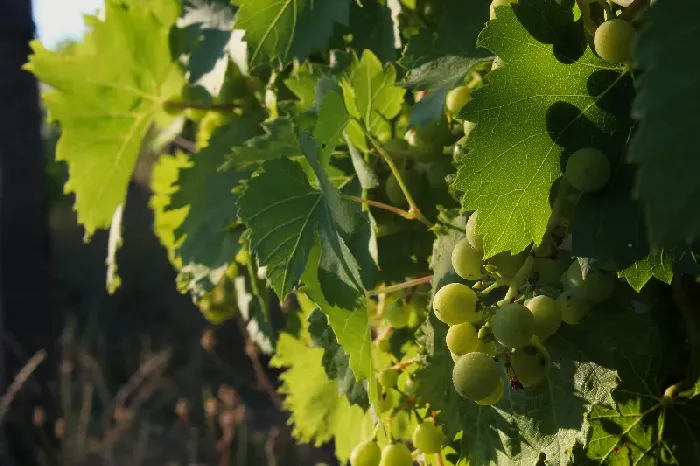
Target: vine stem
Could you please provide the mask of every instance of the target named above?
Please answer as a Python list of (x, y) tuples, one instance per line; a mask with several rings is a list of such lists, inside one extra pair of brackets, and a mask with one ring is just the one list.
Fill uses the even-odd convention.
[(378, 294), (390, 293), (417, 286), (424, 284), (430, 283), (433, 277), (432, 275), (423, 277), (416, 279), (410, 280), (399, 284), (368, 291), (366, 293), (367, 296), (380, 295)]
[(222, 104), (224, 103), (206, 105), (193, 102), (169, 101), (164, 101), (163, 108), (171, 110), (180, 110), (191, 109), (215, 111), (227, 112), (231, 112), (242, 107), (234, 104)]
[(343, 198), (347, 200), (371, 206), (392, 212), (402, 217), (410, 220), (414, 219), (412, 215), (408, 211), (380, 202), (374, 201), (361, 197), (349, 195), (343, 195)]
[(504, 298), (497, 303), (498, 307), (509, 303), (512, 299), (516, 297), (520, 288), (531, 275), (534, 267), (534, 259), (546, 253), (550, 246), (552, 233), (561, 221), (562, 212), (569, 189), (569, 185), (565, 178), (562, 177), (549, 219), (541, 242), (527, 258), (521, 267), (510, 282), (508, 290)]
[(437, 454), (436, 452), (437, 465), (440, 466), (444, 466), (443, 457), (442, 459), (442, 454), (443, 453), (439, 452)]
[(390, 369), (399, 371), (404, 369), (404, 368), (409, 366), (412, 364), (421, 362), (417, 359), (411, 359), (406, 361), (400, 362), (390, 367)]

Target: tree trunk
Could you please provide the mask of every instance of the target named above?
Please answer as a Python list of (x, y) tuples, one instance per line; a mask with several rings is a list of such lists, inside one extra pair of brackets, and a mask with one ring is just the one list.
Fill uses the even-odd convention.
[[(4, 389), (33, 353), (55, 341), (57, 312), (49, 307), (50, 261), (44, 154), (42, 149), (41, 128), (42, 117), (39, 105), (37, 82), (31, 74), (20, 68), (27, 61), (30, 50), (28, 44), (35, 32), (30, 0), (0, 0), (0, 333), (2, 340), (0, 347), (0, 360), (4, 365), (0, 378), (0, 387)], [(25, 428), (31, 422), (32, 400), (32, 386), (25, 386), (13, 405)], [(12, 450), (16, 451), (15, 445), (17, 425), (9, 429), (6, 418), (5, 432)], [(27, 459), (16, 457), (18, 464), (32, 464)], [(37, 387), (36, 373), (30, 385)], [(32, 445), (22, 445), (21, 450)], [(9, 463), (0, 459), (1, 464)]]

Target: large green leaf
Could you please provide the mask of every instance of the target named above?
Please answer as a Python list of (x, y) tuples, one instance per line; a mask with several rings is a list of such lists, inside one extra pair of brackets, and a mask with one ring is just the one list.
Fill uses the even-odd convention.
[(504, 60), (505, 66), (488, 75), (488, 85), (473, 93), (473, 99), (462, 111), (462, 117), (477, 123), (467, 142), (468, 152), (462, 161), (452, 187), (464, 193), (462, 204), (465, 210), (479, 210), (478, 232), (484, 235), (485, 256), (489, 257), (501, 251), (521, 251), (532, 242), (539, 243), (542, 239), (550, 213), (549, 197), (552, 184), (561, 174), (562, 159), (585, 145), (593, 145), (607, 151), (620, 151), (623, 145), (618, 142), (629, 134), (629, 118), (609, 111), (610, 100), (619, 101), (618, 94), (625, 94), (628, 80), (624, 73), (598, 58), (588, 49), (581, 22), (575, 22), (572, 7), (574, 1), (522, 0), (514, 7), (499, 7), (497, 20), (491, 21), (479, 37), (479, 45), (487, 48)]
[(653, 253), (646, 257), (636, 262), (627, 268), (620, 272), (620, 276), (624, 277), (630, 285), (638, 292), (639, 292), (646, 283), (653, 277), (658, 279), (668, 284), (671, 283), (673, 276), (673, 268), (674, 262), (677, 258), (675, 251), (670, 252), (662, 251), (658, 253)]
[(634, 135), (630, 150), (630, 159), (640, 165), (636, 191), (644, 206), (651, 241), (654, 246), (674, 245), (700, 236), (700, 189), (695, 175), (700, 169), (700, 160), (697, 156), (697, 115), (700, 110), (700, 54), (687, 52), (700, 48), (700, 26), (697, 20), (700, 15), (700, 3), (694, 0), (678, 0), (674, 2), (656, 2), (645, 15), (635, 53), (636, 64), (641, 70), (638, 83), (638, 94), (633, 107), (633, 116), (641, 121)]
[(348, 24), (350, 0), (239, 0), (240, 9), (237, 14), (235, 28), (245, 31), (244, 40), (248, 43), (249, 62), (255, 66), (277, 59), (286, 64), (294, 59), (304, 60), (314, 48), (321, 48), (325, 46), (333, 30), (335, 23)]
[(379, 0), (369, 0), (361, 2), (352, 1), (350, 8), (350, 20), (347, 26), (339, 25), (335, 30), (331, 42), (331, 48), (342, 49), (346, 47), (346, 37), (350, 36), (349, 46), (358, 53), (369, 49), (383, 62), (389, 62), (395, 60), (397, 53), (395, 46), (394, 28), (391, 9)]
[(68, 51), (58, 52), (47, 50), (37, 40), (31, 43), (33, 52), (26, 67), (52, 89), (44, 93), (44, 103), (52, 119), (60, 123), (62, 134), (56, 148), (56, 158), (67, 163), (69, 175), (66, 190), (75, 194), (75, 211), (89, 238), (98, 229), (109, 227), (117, 207), (124, 202), (128, 185), (138, 156), (142, 140), (155, 119), (163, 123), (168, 119), (162, 111), (163, 103), (180, 92), (183, 79), (179, 65), (171, 59), (168, 34), (179, 14), (180, 4), (174, 0), (125, 3), (115, 0), (107, 0), (104, 19), (90, 18), (91, 28), (83, 40)]

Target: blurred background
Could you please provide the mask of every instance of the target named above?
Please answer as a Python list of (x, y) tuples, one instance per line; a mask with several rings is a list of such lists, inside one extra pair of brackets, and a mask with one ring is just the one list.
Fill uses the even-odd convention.
[(244, 334), (242, 321), (237, 317), (215, 327), (208, 323), (189, 298), (175, 290), (175, 273), (152, 230), (152, 213), (148, 207), (150, 167), (148, 153), (136, 171), (129, 190), (124, 222), (124, 245), (118, 255), (122, 286), (114, 296), (105, 292), (107, 232), (100, 232), (86, 245), (72, 209), (72, 198), (63, 194), (66, 167), (53, 159), (60, 128), (46, 121), (41, 108), (40, 85), (20, 67), (27, 61), (29, 40), (37, 36), (49, 49), (66, 47), (83, 36), (83, 14), (99, 11), (101, 0), (0, 0), (0, 317), (0, 385), (1, 466), (154, 465), (163, 466), (292, 465), (333, 464), (332, 447), (295, 446), (276, 392), (278, 374), (267, 369), (267, 359)]

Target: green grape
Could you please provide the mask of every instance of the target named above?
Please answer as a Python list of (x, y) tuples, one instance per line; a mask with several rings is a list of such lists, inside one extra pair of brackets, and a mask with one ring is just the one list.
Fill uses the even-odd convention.
[(467, 221), (466, 228), (466, 237), (469, 242), (474, 248), (478, 250), (483, 251), (483, 235), (477, 234), (476, 231), (476, 227), (478, 212), (476, 211), (472, 213)]
[(587, 147), (578, 150), (571, 155), (567, 161), (565, 175), (568, 182), (575, 188), (582, 192), (594, 192), (603, 188), (607, 183), (610, 178), (611, 172), (610, 162), (605, 154), (601, 151), (595, 148)]
[(495, 356), (497, 352), (496, 345), (494, 341), (490, 341), (486, 342), (480, 340), (475, 351), (493, 356)]
[(495, 389), (486, 397), (476, 401), (477, 404), (482, 405), (492, 405), (498, 403), (502, 397), (504, 393), (504, 384), (503, 379), (499, 377), (498, 383)]
[(476, 310), (477, 297), (475, 292), (470, 288), (462, 284), (456, 283), (451, 283), (440, 288), (433, 298), (433, 307), (436, 317), (443, 322), (449, 325), (454, 325), (466, 322), (476, 322), (480, 317)]
[(427, 122), (419, 125), (415, 125), (414, 129), (417, 140), (421, 141), (442, 147), (450, 138), (450, 131), (447, 117), (443, 114), (440, 119)]
[[(405, 196), (397, 180), (392, 173), (387, 179), (385, 185), (385, 193), (392, 204), (399, 206), (405, 206), (407, 203)], [(407, 189), (412, 196), (416, 195), (419, 191), (421, 187), (421, 182), (419, 174), (411, 170), (401, 170), (400, 173), (401, 177), (404, 182)]]
[(378, 337), (375, 342), (379, 351), (383, 353), (391, 353), (390, 332), (381, 331), (379, 339)]
[(587, 314), (588, 314), (595, 303), (591, 301), (576, 298), (568, 291), (561, 294), (560, 295), (557, 300), (561, 308), (562, 314), (562, 320), (568, 324), (573, 325), (579, 324)]
[(382, 386), (384, 390), (396, 389), (399, 375), (398, 371), (391, 369), (385, 369), (379, 373), (378, 378), (378, 383)]
[(493, 357), (483, 353), (473, 352), (460, 356), (457, 360), (453, 369), (453, 383), (457, 392), (463, 397), (474, 401), (482, 399), (490, 395), (497, 386), (500, 378), (498, 365)]
[(352, 451), (350, 455), (350, 466), (376, 466), (379, 464), (381, 457), (381, 450), (376, 441), (374, 440), (368, 440), (357, 445)]
[(550, 356), (547, 350), (539, 343), (534, 341), (527, 345), (514, 351), (510, 356), (510, 363), (512, 368), (520, 383), (525, 387), (531, 387), (537, 384), (547, 375), (550, 365)]
[(394, 162), (399, 162), (404, 160), (408, 158), (411, 154), (410, 146), (406, 140), (402, 139), (391, 139), (382, 144), (382, 148), (391, 156)]
[(386, 307), (384, 311), (384, 317), (393, 328), (403, 328), (408, 325), (411, 315), (411, 308), (404, 300), (397, 300)]
[(415, 448), (424, 453), (440, 453), (445, 436), (440, 427), (436, 426), (431, 421), (423, 421), (422, 423), (416, 426), (412, 435), (412, 442)]
[(515, 303), (503, 305), (491, 318), (491, 327), (495, 339), (505, 346), (512, 348), (519, 348), (528, 344), (534, 333), (535, 321), (533, 316), (529, 309), (521, 304)]
[(437, 190), (446, 190), (447, 186), (446, 177), (456, 171), (450, 159), (445, 158), (443, 159), (438, 159), (432, 162), (426, 172), (428, 182), (432, 189)]
[(506, 251), (497, 254), (487, 260), (487, 264), (485, 268), (490, 274), (494, 274), (504, 278), (513, 278), (522, 266), (529, 255), (527, 251), (523, 251), (515, 255), (510, 254), (510, 252)]
[(410, 375), (405, 378), (403, 390), (407, 395), (412, 395), (416, 393), (420, 386), (420, 382), (411, 376)]
[(555, 259), (543, 258), (536, 258), (534, 261), (534, 265), (533, 270), (538, 274), (538, 283), (548, 285), (559, 285), (562, 275), (566, 272), (572, 261), (571, 256), (565, 253), (563, 253)]
[(456, 115), (469, 100), (471, 100), (471, 89), (468, 85), (463, 85), (451, 90), (447, 95), (446, 102), (446, 106), (449, 113)]
[(458, 242), (453, 251), (451, 257), (452, 265), (458, 275), (462, 278), (470, 280), (479, 280), (485, 276), (482, 270), (482, 252), (474, 248), (470, 243), (466, 237)]
[(596, 29), (594, 36), (594, 47), (597, 54), (606, 61), (613, 63), (622, 63), (630, 61), (632, 57), (636, 33), (634, 27), (628, 22), (619, 18), (615, 18), (605, 22)]
[(572, 262), (566, 272), (562, 277), (562, 282), (565, 290), (571, 293), (574, 297), (587, 300), (598, 303), (607, 300), (612, 294), (617, 280), (614, 274), (597, 270), (590, 270), (586, 276), (584, 281), (580, 264), (577, 260)]
[(496, 19), (496, 12), (495, 8), (497, 7), (510, 5), (512, 3), (517, 3), (517, 0), (494, 0), (491, 2), (490, 9), (490, 20), (492, 20)]
[(450, 352), (451, 357), (454, 363), (455, 362), (456, 364), (457, 360), (462, 356), (454, 353)]
[(392, 408), (394, 404), (395, 398), (394, 390), (390, 389), (380, 391), (377, 399), (376, 408), (377, 412), (381, 414), (388, 411)]
[(446, 337), (446, 343), (449, 351), (457, 355), (462, 355), (476, 350), (480, 340), (477, 337), (477, 332), (473, 325), (467, 322), (465, 323), (454, 325), (449, 328)]
[(562, 320), (562, 311), (558, 302), (554, 299), (548, 296), (540, 295), (529, 300), (526, 305), (532, 314), (534, 319), (534, 334), (543, 339), (545, 339), (554, 334), (560, 327)]
[(381, 458), (379, 466), (413, 466), (413, 458), (410, 451), (407, 446), (401, 443), (393, 443), (395, 444), (390, 444), (384, 447), (382, 451)]
[(405, 133), (405, 138), (410, 148), (412, 157), (421, 162), (431, 162), (442, 154), (442, 146), (434, 143), (429, 140), (420, 140), (414, 128)]

